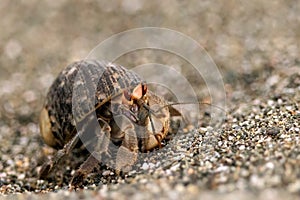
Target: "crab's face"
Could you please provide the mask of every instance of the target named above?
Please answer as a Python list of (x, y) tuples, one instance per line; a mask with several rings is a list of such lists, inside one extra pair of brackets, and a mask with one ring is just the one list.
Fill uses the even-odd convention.
[(165, 137), (168, 132), (170, 116), (169, 112), (168, 107), (162, 107), (167, 104), (162, 98), (147, 90), (147, 86), (144, 84), (140, 84), (136, 86), (132, 92), (124, 91), (122, 99), (122, 103), (126, 108), (123, 114), (134, 123), (137, 131), (142, 131), (146, 133), (136, 133), (139, 135), (145, 135), (146, 140), (144, 143), (144, 149), (149, 150), (157, 146), (160, 146), (161, 142)]
[(139, 85), (135, 87), (133, 91), (131, 92), (127, 90), (124, 91), (122, 99), (122, 104), (127, 108), (124, 113), (126, 117), (132, 121), (133, 122), (139, 125), (145, 126), (148, 124), (149, 118), (148, 120), (150, 110), (148, 109), (147, 109), (149, 104), (147, 92), (147, 86), (144, 84), (139, 84)]

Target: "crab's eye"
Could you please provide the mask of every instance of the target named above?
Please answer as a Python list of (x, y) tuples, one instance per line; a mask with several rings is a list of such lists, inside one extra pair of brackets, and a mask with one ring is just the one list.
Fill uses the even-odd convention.
[(131, 101), (131, 95), (126, 89), (124, 92), (124, 96), (127, 101)]
[(134, 102), (132, 102), (132, 97), (131, 93), (126, 90), (124, 91), (123, 92), (122, 99), (122, 103), (125, 105), (130, 105)]
[(131, 111), (135, 113), (138, 112), (138, 106), (135, 104), (133, 104), (130, 109)]

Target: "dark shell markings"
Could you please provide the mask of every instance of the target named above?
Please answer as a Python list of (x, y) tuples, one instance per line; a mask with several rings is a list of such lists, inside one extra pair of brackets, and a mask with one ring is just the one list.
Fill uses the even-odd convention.
[(136, 73), (119, 65), (95, 60), (83, 60), (71, 64), (64, 69), (58, 76), (50, 88), (47, 95), (45, 103), (40, 116), (40, 126), (42, 138), (46, 144), (58, 150), (55, 156), (43, 165), (40, 174), (40, 178), (46, 178), (64, 156), (68, 154), (77, 146), (83, 143), (91, 154), (75, 173), (71, 182), (74, 186), (80, 185), (85, 177), (97, 166), (99, 162), (104, 162), (104, 156), (109, 157), (109, 148), (113, 146), (118, 148), (115, 160), (115, 167), (117, 174), (121, 171), (128, 171), (132, 165), (136, 162), (138, 156), (138, 152), (144, 152), (161, 145), (161, 141), (165, 138), (168, 133), (171, 115), (178, 115), (175, 109), (170, 107), (165, 100), (161, 97), (148, 90), (147, 85)]

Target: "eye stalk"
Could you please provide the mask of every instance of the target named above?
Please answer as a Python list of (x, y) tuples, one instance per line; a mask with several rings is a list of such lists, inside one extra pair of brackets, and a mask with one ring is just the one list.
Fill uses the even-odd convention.
[(123, 97), (124, 95), (125, 100), (129, 101), (133, 100), (131, 98), (131, 94), (127, 91), (129, 90), (126, 90), (122, 93), (124, 94)]

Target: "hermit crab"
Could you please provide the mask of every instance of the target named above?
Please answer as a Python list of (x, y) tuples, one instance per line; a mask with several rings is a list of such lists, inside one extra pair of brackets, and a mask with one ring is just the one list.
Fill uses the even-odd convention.
[(73, 63), (67, 66), (57, 77), (50, 88), (40, 115), (40, 129), (42, 138), (46, 144), (58, 150), (53, 158), (43, 164), (40, 171), (40, 178), (46, 178), (64, 156), (68, 155), (76, 146), (85, 145), (89, 150), (89, 154), (85, 160), (74, 174), (70, 184), (74, 186), (80, 185), (86, 177), (100, 162), (104, 162), (104, 158), (110, 157), (110, 147), (117, 148), (114, 167), (117, 172), (128, 170), (136, 161), (138, 156), (138, 152), (146, 152), (156, 147), (160, 147), (162, 141), (168, 133), (169, 129), (171, 116), (179, 116), (180, 114), (176, 109), (168, 105), (164, 98), (155, 94), (148, 89), (147, 85), (136, 73), (121, 66), (113, 63), (94, 60), (81, 60)]

